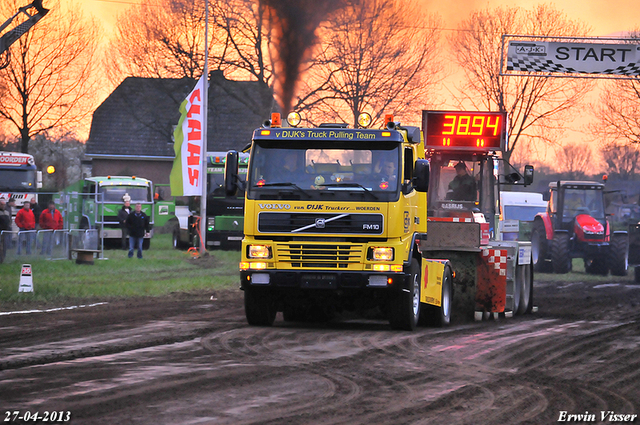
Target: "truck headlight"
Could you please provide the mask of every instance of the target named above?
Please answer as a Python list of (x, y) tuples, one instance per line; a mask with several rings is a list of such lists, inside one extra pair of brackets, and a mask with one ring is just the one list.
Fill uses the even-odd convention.
[(370, 247), (369, 252), (368, 259), (372, 261), (392, 261), (394, 258), (394, 249), (390, 247)]
[(248, 258), (255, 259), (268, 259), (272, 258), (271, 252), (271, 248), (269, 246), (261, 245), (250, 245), (248, 248)]
[(207, 220), (207, 230), (209, 231), (213, 231), (215, 228), (215, 217), (208, 217)]

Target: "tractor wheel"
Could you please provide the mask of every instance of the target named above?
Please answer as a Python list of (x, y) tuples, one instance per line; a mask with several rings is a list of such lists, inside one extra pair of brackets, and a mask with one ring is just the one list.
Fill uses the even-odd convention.
[(534, 222), (531, 239), (532, 243), (532, 261), (536, 272), (548, 273), (552, 272), (551, 265), (546, 261), (548, 250), (548, 242), (546, 238), (546, 233), (543, 222), (538, 220)]
[(262, 288), (244, 288), (244, 297), (245, 313), (247, 321), (250, 325), (257, 326), (271, 326), (274, 322), (277, 312), (269, 292), (264, 290), (259, 290)]
[(607, 257), (607, 265), (612, 275), (617, 276), (626, 276), (628, 267), (628, 238), (626, 234), (615, 234), (611, 236), (609, 250)]
[(571, 268), (571, 259), (569, 249), (569, 244), (570, 238), (568, 233), (556, 233), (553, 240), (551, 242), (551, 247), (550, 251), (554, 273), (561, 274), (565, 274), (569, 272)]
[(584, 259), (584, 265), (586, 274), (599, 275), (605, 276), (608, 274), (608, 270), (607, 265), (604, 259), (599, 258), (597, 259)]
[(392, 328), (400, 330), (415, 330), (420, 316), (420, 277), (421, 273), (419, 264), (417, 260), (413, 257), (410, 267), (411, 281), (408, 290), (403, 290), (396, 294), (394, 298), (390, 300), (389, 311), (389, 321)]

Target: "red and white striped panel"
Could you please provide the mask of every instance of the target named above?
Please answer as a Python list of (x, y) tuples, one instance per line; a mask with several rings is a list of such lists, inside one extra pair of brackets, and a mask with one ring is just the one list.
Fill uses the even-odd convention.
[(464, 217), (432, 217), (427, 219), (430, 221), (451, 222), (460, 222), (469, 223), (474, 222), (474, 218)]
[(498, 271), (500, 276), (506, 276), (508, 251), (499, 249), (485, 249), (481, 252), (483, 256), (489, 264), (493, 264), (494, 269)]

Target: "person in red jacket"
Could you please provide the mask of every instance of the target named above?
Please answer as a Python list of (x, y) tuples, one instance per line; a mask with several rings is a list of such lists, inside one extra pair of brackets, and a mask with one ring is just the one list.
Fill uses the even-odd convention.
[(36, 235), (35, 228), (36, 224), (33, 212), (30, 208), (30, 202), (25, 201), (22, 209), (19, 210), (15, 218), (15, 224), (20, 230), (19, 234), (17, 254), (20, 255), (23, 241), (26, 241), (26, 253), (27, 255), (31, 254), (31, 247)]
[(55, 230), (61, 230), (63, 227), (63, 219), (60, 211), (55, 208), (55, 203), (51, 200), (48, 204), (48, 208), (42, 211), (39, 218), (39, 224), (41, 229), (44, 230), (43, 235), (43, 241), (41, 254), (51, 254), (52, 250), (53, 240), (52, 236)]

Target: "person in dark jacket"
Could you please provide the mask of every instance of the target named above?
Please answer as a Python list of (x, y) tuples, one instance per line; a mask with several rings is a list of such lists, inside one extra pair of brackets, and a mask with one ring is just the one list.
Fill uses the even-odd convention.
[(11, 239), (12, 235), (8, 233), (3, 234), (2, 231), (11, 231), (11, 216), (9, 212), (6, 208), (6, 202), (4, 199), (0, 199), (0, 264), (3, 260), (6, 252), (9, 246), (9, 242)]
[(132, 210), (130, 206), (130, 201), (126, 198), (122, 207), (118, 212), (118, 219), (122, 234), (121, 238), (121, 245), (122, 249), (128, 249), (129, 245), (127, 241), (128, 235), (128, 230), (126, 222), (127, 218), (130, 214)]
[(137, 258), (142, 259), (142, 249), (144, 237), (150, 233), (150, 224), (148, 216), (143, 212), (141, 210), (142, 204), (137, 203), (133, 212), (129, 214), (126, 220), (127, 227), (129, 231), (129, 248), (128, 257), (132, 259), (134, 250), (137, 247)]

